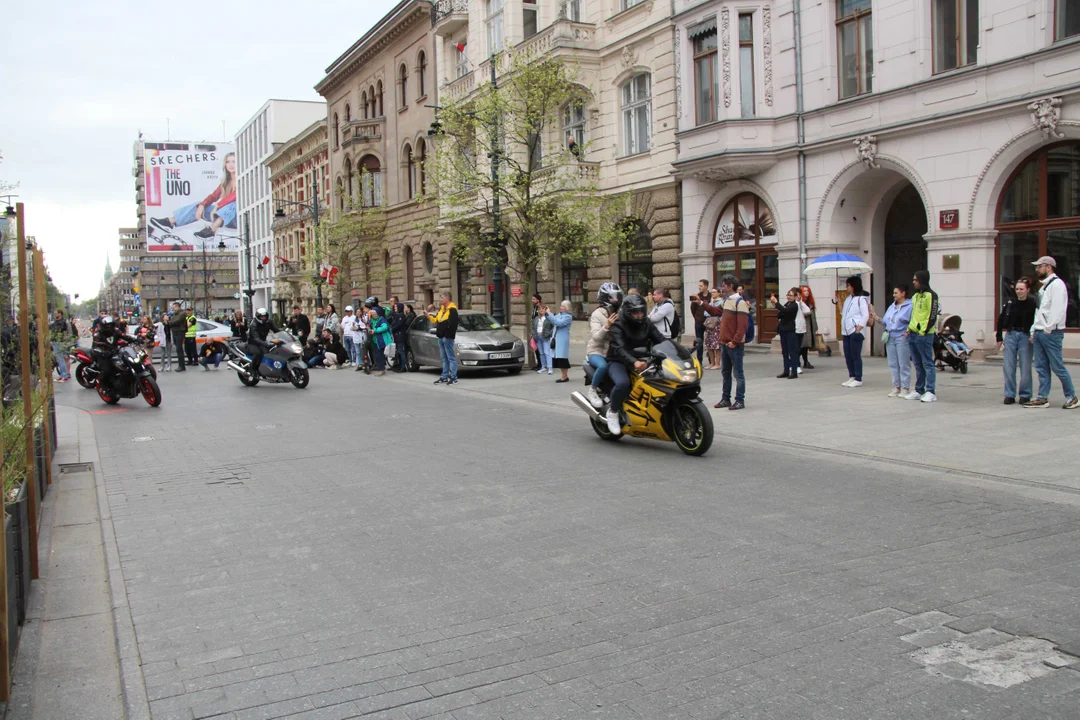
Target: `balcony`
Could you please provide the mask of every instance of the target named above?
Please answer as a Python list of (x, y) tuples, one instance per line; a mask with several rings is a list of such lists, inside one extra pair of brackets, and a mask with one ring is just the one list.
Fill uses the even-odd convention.
[(475, 73), (471, 71), (444, 86), (442, 97), (448, 102), (454, 102), (468, 95), (475, 87)]
[(284, 280), (298, 279), (304, 273), (300, 262), (296, 261), (284, 262), (278, 261), (276, 270), (275, 277)]
[(136, 193), (136, 204), (143, 204), (145, 201), (145, 192), (143, 188), (139, 186)]
[(385, 118), (376, 118), (367, 120), (354, 120), (347, 123), (342, 127), (341, 149), (346, 149), (352, 146), (360, 146), (381, 141), (384, 133)]
[(432, 3), (431, 14), (432, 28), (435, 34), (441, 36), (449, 36), (468, 24), (468, 18), (469, 0), (436, 0)]
[(541, 167), (533, 173), (533, 180), (540, 187), (541, 192), (579, 187), (585, 189), (598, 187), (600, 172), (600, 163), (595, 161), (579, 161), (573, 164), (557, 168), (553, 166)]
[(567, 19), (559, 19), (551, 25), (517, 45), (517, 51), (523, 53), (527, 56), (539, 56), (560, 48), (577, 49), (590, 49), (596, 36), (595, 25), (588, 23), (574, 22)]

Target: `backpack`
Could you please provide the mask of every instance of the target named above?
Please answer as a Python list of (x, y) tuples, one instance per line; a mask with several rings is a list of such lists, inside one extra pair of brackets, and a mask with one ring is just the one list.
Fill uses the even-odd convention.
[(672, 320), (669, 325), (669, 329), (671, 338), (677, 341), (681, 335), (683, 327), (681, 317), (677, 309), (674, 308), (674, 303), (672, 303), (674, 311)]
[(748, 312), (748, 322), (746, 334), (743, 343), (748, 344), (753, 342), (755, 334), (755, 321), (753, 312)]

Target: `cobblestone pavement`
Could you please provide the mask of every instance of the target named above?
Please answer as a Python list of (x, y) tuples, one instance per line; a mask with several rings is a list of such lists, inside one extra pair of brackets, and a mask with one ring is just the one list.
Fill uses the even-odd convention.
[[(1080, 496), (1068, 490), (985, 480), (767, 440), (719, 441), (706, 459), (685, 458), (672, 446), (629, 440), (610, 445), (597, 439), (578, 410), (551, 403), (567, 391), (531, 374), (433, 388), (430, 375), (377, 378), (346, 372), (317, 372), (305, 392), (286, 386), (242, 387), (232, 372), (162, 375), (163, 406), (154, 411), (139, 400), (124, 401), (116, 413), (76, 385), (62, 387), (57, 401), (96, 412), (94, 424), (152, 718), (320, 718), (556, 720), (562, 718), (1080, 718)], [(854, 446), (874, 444), (855, 424), (851, 429)], [(909, 449), (913, 454), (942, 439), (928, 434)], [(717, 411), (719, 433), (737, 426)], [(534, 384), (545, 401), (523, 400)], [(1055, 465), (1049, 453), (1030, 472)]]

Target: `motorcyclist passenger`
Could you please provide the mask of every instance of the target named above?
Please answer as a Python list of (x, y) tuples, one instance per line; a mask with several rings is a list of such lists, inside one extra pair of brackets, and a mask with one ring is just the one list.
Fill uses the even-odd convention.
[(586, 349), (587, 362), (595, 369), (587, 396), (591, 404), (598, 409), (604, 405), (599, 393), (607, 374), (608, 361), (607, 356), (610, 339), (610, 330), (617, 318), (619, 308), (624, 296), (618, 283), (606, 282), (599, 287), (597, 294), (597, 302), (599, 306), (590, 316), (590, 334)]
[(114, 383), (118, 368), (115, 361), (123, 340), (129, 344), (138, 342), (137, 338), (125, 334), (111, 315), (102, 317), (94, 333), (91, 353), (102, 380), (110, 387), (114, 387)]
[(649, 347), (664, 342), (666, 337), (649, 321), (646, 300), (639, 295), (629, 295), (623, 300), (618, 315), (609, 332), (610, 339), (607, 354), (607, 373), (614, 384), (609, 408), (606, 418), (609, 431), (614, 435), (621, 434), (620, 412), (630, 390), (630, 369), (642, 373), (649, 365), (634, 355), (633, 350), (639, 347)]
[(273, 345), (281, 343), (277, 340), (269, 342), (266, 339), (270, 333), (278, 333), (279, 329), (270, 317), (268, 311), (264, 308), (258, 308), (255, 313), (254, 319), (249, 328), (247, 351), (251, 358), (251, 362), (248, 373), (250, 377), (258, 377), (261, 371), (261, 366), (264, 355)]

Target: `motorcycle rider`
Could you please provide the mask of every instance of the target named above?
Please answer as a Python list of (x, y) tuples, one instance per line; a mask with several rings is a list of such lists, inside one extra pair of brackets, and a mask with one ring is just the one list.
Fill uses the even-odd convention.
[(597, 294), (597, 302), (599, 306), (590, 316), (590, 334), (586, 349), (587, 362), (595, 369), (587, 397), (594, 408), (600, 409), (604, 404), (599, 392), (607, 375), (607, 355), (609, 344), (611, 327), (617, 318), (619, 308), (624, 296), (620, 286), (613, 282), (605, 282), (599, 288)]
[(92, 347), (92, 355), (94, 363), (100, 374), (100, 380), (112, 389), (117, 370), (115, 360), (120, 348), (120, 341), (125, 341), (130, 344), (138, 342), (137, 338), (125, 334), (111, 315), (102, 317), (93, 336)]
[(622, 302), (616, 321), (611, 325), (609, 346), (607, 351), (608, 375), (615, 384), (610, 397), (611, 402), (606, 417), (609, 431), (614, 435), (620, 435), (622, 431), (620, 412), (630, 390), (630, 371), (643, 372), (649, 364), (635, 357), (632, 351), (639, 347), (649, 347), (667, 340), (647, 317), (648, 313), (646, 300), (641, 295), (628, 295)]
[(249, 329), (247, 351), (251, 357), (251, 361), (248, 372), (249, 377), (255, 378), (259, 376), (263, 358), (265, 354), (273, 345), (280, 344), (279, 339), (267, 343), (266, 339), (270, 333), (278, 333), (279, 329), (270, 317), (266, 308), (258, 308), (255, 313), (254, 319)]

